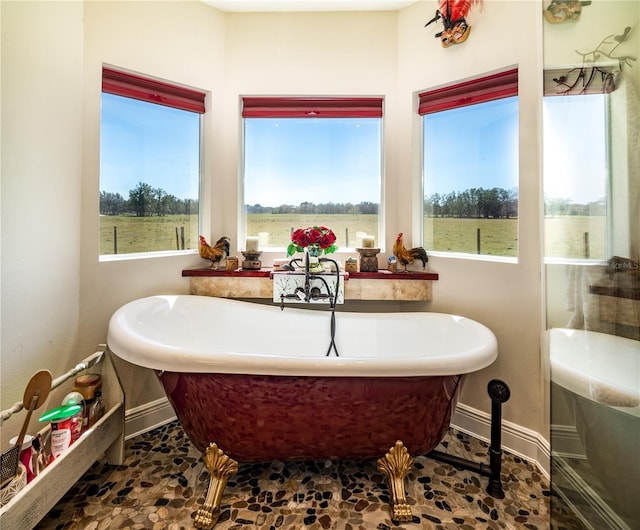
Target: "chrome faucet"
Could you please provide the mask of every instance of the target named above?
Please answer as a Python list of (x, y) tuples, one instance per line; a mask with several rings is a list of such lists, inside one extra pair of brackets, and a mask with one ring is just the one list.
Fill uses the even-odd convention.
[[(301, 302), (310, 303), (311, 301), (328, 300), (331, 307), (333, 308), (337, 301), (337, 294), (339, 290), (340, 273), (338, 264), (335, 260), (328, 258), (319, 258), (319, 263), (329, 262), (333, 263), (336, 271), (336, 279), (335, 292), (334, 294), (323, 276), (319, 273), (314, 273), (310, 271), (310, 263), (308, 251), (306, 252), (303, 264), (301, 259), (297, 258), (291, 260), (291, 262), (283, 267), (286, 270), (295, 271), (294, 263), (301, 264), (304, 266), (305, 276), (304, 287), (297, 287), (293, 293), (281, 294), (281, 302), (280, 306), (283, 311), (285, 299), (297, 299)], [(321, 288), (317, 286), (312, 286), (312, 281), (316, 280), (321, 281), (327, 292), (323, 293)]]
[[(333, 350), (336, 356), (339, 356), (335, 342), (335, 333), (336, 329), (335, 312), (340, 283), (340, 273), (338, 264), (335, 260), (328, 258), (319, 258), (320, 263), (330, 262), (334, 264), (336, 275), (335, 289), (333, 293), (325, 278), (319, 273), (314, 273), (310, 271), (309, 253), (305, 251), (304, 266), (305, 273), (304, 287), (297, 287), (293, 293), (281, 293), (280, 298), (280, 309), (284, 310), (286, 299), (296, 299), (301, 302), (309, 303), (313, 301), (328, 299), (331, 311), (330, 336), (330, 344), (326, 355), (329, 356)], [(301, 259), (295, 258), (288, 264), (282, 268), (289, 271), (295, 271), (294, 263), (300, 264)], [(312, 286), (312, 282), (317, 280), (323, 283), (327, 293), (322, 293), (322, 289), (316, 286)]]

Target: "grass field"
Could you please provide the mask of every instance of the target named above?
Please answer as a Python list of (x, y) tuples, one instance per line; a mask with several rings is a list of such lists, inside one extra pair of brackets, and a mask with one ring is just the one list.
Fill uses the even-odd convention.
[(518, 250), (518, 219), (474, 219), (442, 218), (425, 218), (424, 226), (425, 242), (425, 248), (434, 250), (498, 256), (516, 257)]
[(336, 235), (337, 239), (336, 243), (339, 248), (354, 247), (356, 243), (356, 232), (362, 232), (375, 237), (376, 242), (379, 241), (376, 215), (354, 214), (325, 214), (321, 215), (311, 214), (307, 216), (295, 214), (281, 214), (277, 215), (261, 214), (249, 214), (247, 225), (247, 234), (256, 236), (262, 232), (269, 233), (269, 246), (285, 247), (289, 244), (291, 231), (296, 228), (315, 225), (323, 225), (332, 229)]
[[(198, 227), (198, 215), (173, 215), (164, 217), (106, 216), (100, 216), (100, 255), (108, 255), (156, 251), (177, 250), (182, 248), (182, 235), (184, 230), (184, 249), (197, 249)], [(178, 233), (178, 237), (176, 242), (176, 228)]]
[[(558, 216), (545, 218), (545, 256), (560, 258), (577, 258), (606, 259), (606, 237), (607, 231), (606, 218), (602, 216)], [(586, 237), (588, 241), (584, 242)]]
[[(100, 251), (102, 255), (114, 254), (114, 226), (117, 234), (117, 254), (141, 252), (182, 249), (182, 235), (184, 231), (184, 249), (197, 249), (198, 228), (196, 215), (157, 217), (100, 216)], [(425, 249), (430, 250), (460, 252), (476, 254), (478, 231), (480, 231), (480, 254), (516, 257), (518, 250), (518, 219), (481, 219), (425, 218)], [(292, 228), (316, 224), (328, 226), (336, 233), (338, 247), (343, 248), (356, 246), (356, 232), (362, 232), (374, 236), (378, 243), (376, 215), (340, 215), (336, 214), (300, 216), (291, 214), (272, 215), (268, 214), (250, 214), (248, 218), (247, 235), (255, 235), (264, 232), (269, 234), (269, 246), (284, 247), (289, 243), (289, 236)], [(584, 234), (588, 234), (589, 258), (600, 259), (605, 257), (606, 225), (604, 217), (562, 216), (545, 219), (545, 255), (560, 258), (584, 258), (586, 254)], [(215, 233), (215, 238), (223, 235)], [(234, 234), (228, 234), (233, 240)]]

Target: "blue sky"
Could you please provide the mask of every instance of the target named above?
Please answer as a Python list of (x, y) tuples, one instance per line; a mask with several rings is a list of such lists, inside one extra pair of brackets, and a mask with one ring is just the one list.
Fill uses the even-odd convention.
[(605, 197), (608, 178), (606, 126), (607, 121), (605, 100), (607, 96), (595, 95), (545, 97), (543, 106), (544, 137), (544, 182), (545, 196), (568, 199), (577, 204), (584, 204)]
[[(301, 119), (253, 119), (245, 121), (245, 143), (250, 156), (245, 160), (246, 204), (269, 206), (298, 203), (308, 200), (315, 202), (380, 202), (380, 177), (379, 156), (381, 128), (379, 119)], [(145, 182), (179, 198), (197, 198), (199, 163), (199, 115), (104, 93), (102, 97), (101, 156), (101, 191), (119, 192), (126, 200), (139, 182)], [(466, 107), (426, 116), (424, 129), (426, 196), (466, 190), (473, 187), (514, 189), (518, 187), (518, 145), (517, 98), (509, 98), (477, 106)], [(593, 142), (594, 131), (603, 131), (604, 105), (590, 96), (583, 98), (572, 96), (545, 99), (545, 195), (566, 198), (578, 203), (588, 202), (604, 196), (606, 177), (605, 142)]]
[(380, 203), (380, 152), (381, 140), (380, 120), (376, 118), (360, 119), (256, 118), (245, 120), (245, 152), (249, 153), (244, 162), (245, 170), (245, 203), (250, 205), (277, 206), (284, 204), (299, 205), (302, 201), (353, 203), (368, 202)]
[(452, 191), (462, 191), (472, 188), (481, 188), (489, 189), (495, 187), (510, 190), (518, 187), (518, 126), (517, 97), (426, 115), (424, 119), (424, 148), (425, 196), (430, 196), (435, 193), (446, 194)]
[(102, 93), (102, 97), (100, 191), (118, 192), (126, 199), (139, 182), (147, 183), (181, 199), (187, 198), (198, 199), (200, 114)]

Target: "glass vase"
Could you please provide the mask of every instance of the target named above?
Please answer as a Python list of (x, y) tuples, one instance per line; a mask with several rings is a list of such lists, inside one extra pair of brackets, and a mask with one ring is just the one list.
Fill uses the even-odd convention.
[(322, 254), (323, 253), (323, 249), (318, 246), (310, 245), (308, 248), (309, 256), (319, 258)]

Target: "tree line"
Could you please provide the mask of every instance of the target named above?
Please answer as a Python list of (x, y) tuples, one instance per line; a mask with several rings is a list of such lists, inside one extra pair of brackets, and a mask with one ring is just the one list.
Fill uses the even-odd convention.
[(350, 214), (354, 215), (359, 214), (378, 214), (378, 204), (370, 202), (361, 202), (356, 204), (350, 203), (316, 203), (305, 201), (298, 205), (284, 204), (277, 206), (263, 206), (259, 204), (250, 205), (246, 205), (246, 212), (252, 214)]
[[(434, 194), (424, 199), (424, 216), (431, 217), (476, 218), (513, 218), (518, 216), (518, 190), (506, 190), (502, 188), (472, 188), (464, 191), (455, 191), (445, 194)], [(148, 184), (140, 182), (134, 189), (129, 191), (128, 200), (118, 193), (100, 191), (100, 214), (109, 216), (122, 215), (131, 215), (139, 217), (191, 214), (198, 213), (198, 199), (180, 199)], [(358, 203), (315, 203), (306, 201), (297, 205), (285, 204), (278, 206), (246, 205), (247, 214), (377, 214), (380, 206), (376, 203), (365, 201)], [(567, 199), (553, 198), (545, 198), (545, 215), (605, 215), (605, 198), (585, 204), (576, 204)]]
[(129, 199), (124, 199), (120, 193), (100, 191), (100, 214), (109, 216), (122, 215), (130, 215), (138, 217), (161, 216), (198, 213), (198, 201), (194, 199), (180, 199), (159, 188), (155, 188), (145, 183), (140, 182), (134, 189), (129, 191)]
[(577, 204), (567, 199), (559, 198), (549, 198), (545, 197), (544, 212), (545, 216), (565, 216), (569, 215), (588, 216), (604, 216), (606, 213), (606, 200), (603, 198), (584, 204)]
[[(518, 217), (518, 196), (516, 190), (509, 191), (498, 188), (486, 190), (482, 188), (473, 188), (462, 192), (453, 192), (446, 194), (434, 194), (424, 200), (424, 211), (426, 216), (433, 217), (505, 218)], [(321, 203), (303, 202), (298, 205), (284, 204), (278, 206), (246, 205), (247, 213), (286, 214), (378, 214), (379, 204), (370, 202), (352, 203)]]
[[(473, 188), (459, 192), (454, 191), (447, 194), (433, 194), (429, 197), (425, 198), (424, 209), (425, 216), (432, 217), (485, 218), (513, 218), (518, 216), (518, 193), (516, 189), (508, 190), (500, 188)], [(603, 198), (584, 204), (579, 204), (563, 198), (545, 197), (544, 206), (544, 212), (546, 216), (600, 216), (606, 214), (606, 202)]]
[(507, 190), (500, 188), (485, 189), (481, 188), (473, 188), (463, 191), (455, 191), (445, 194), (436, 193), (424, 199), (424, 214), (428, 217), (482, 218), (512, 218), (518, 216), (518, 195), (517, 190)]

